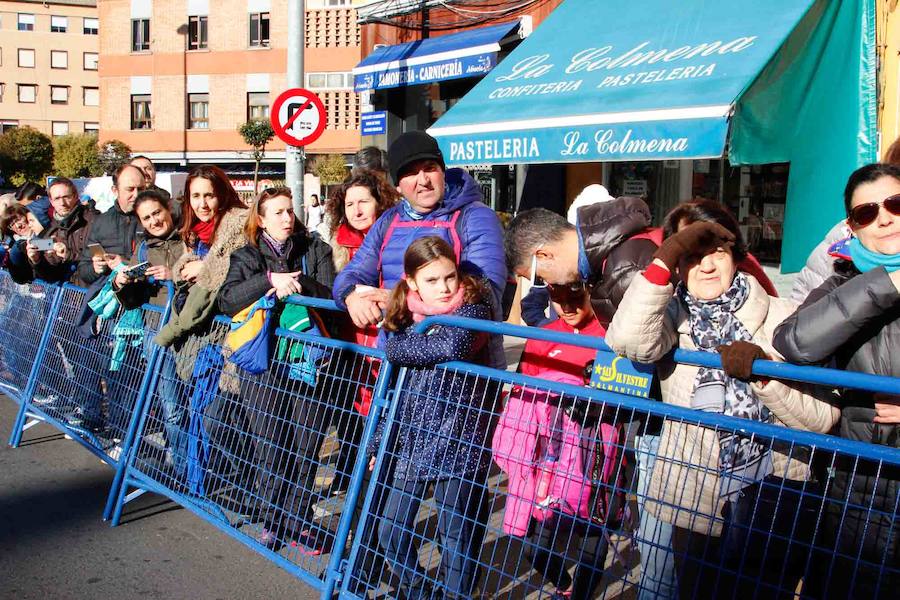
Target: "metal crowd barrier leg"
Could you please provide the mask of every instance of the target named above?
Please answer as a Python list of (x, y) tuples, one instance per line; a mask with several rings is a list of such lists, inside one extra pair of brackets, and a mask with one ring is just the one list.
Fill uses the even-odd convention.
[(46, 314), (46, 321), (41, 332), (34, 358), (30, 368), (25, 388), (22, 392), (20, 406), (10, 434), (9, 445), (16, 449), (21, 441), (30, 405), (34, 396), (41, 364), (43, 363), (54, 325), (58, 318), (62, 299), (62, 287), (55, 287), (44, 288), (53, 290), (49, 310)]
[[(383, 394), (390, 369), (381, 365), (381, 352), (333, 339), (278, 330), (273, 360), (268, 371), (255, 376), (240, 370), (223, 357), (220, 343), (230, 323), (219, 317), (205, 335), (190, 338), (177, 354), (160, 351), (157, 373), (140, 416), (134, 442), (114, 504), (112, 524), (120, 524), (129, 488), (139, 488), (166, 496), (317, 589), (335, 585), (353, 518), (353, 507), (346, 504), (358, 496), (364, 466), (357, 458), (352, 474), (341, 458), (340, 444), (351, 444), (351, 456), (358, 456), (356, 439), (339, 440), (336, 430), (347, 431), (341, 421), (355, 418), (353, 404), (362, 385), (375, 385)], [(348, 493), (333, 494), (332, 483), (350, 480)], [(378, 381), (371, 375), (379, 369)]]

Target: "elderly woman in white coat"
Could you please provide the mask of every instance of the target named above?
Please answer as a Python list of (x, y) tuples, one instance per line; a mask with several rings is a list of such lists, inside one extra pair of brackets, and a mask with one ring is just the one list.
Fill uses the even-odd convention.
[[(756, 279), (735, 269), (745, 252), (736, 221), (724, 208), (705, 206), (702, 213), (685, 212), (676, 232), (662, 243), (649, 267), (632, 282), (608, 330), (606, 341), (618, 353), (641, 363), (657, 363), (664, 403), (815, 432), (828, 432), (839, 419), (839, 410), (796, 385), (753, 378), (751, 368), (754, 358), (780, 360), (771, 343), (774, 328), (795, 310), (791, 301), (768, 296)], [(715, 429), (667, 419), (662, 431), (659, 449), (648, 488), (644, 517), (664, 523), (652, 544), (658, 556), (641, 558), (642, 566), (662, 584), (642, 591), (657, 597), (695, 596), (743, 597), (738, 586), (778, 597), (791, 597), (803, 572), (806, 557), (796, 545), (790, 550), (768, 531), (796, 540), (811, 535), (816, 511), (806, 500), (810, 476), (808, 457), (800, 449), (761, 437), (735, 436), (726, 428)], [(674, 363), (664, 358), (674, 348), (722, 353), (723, 370)]]

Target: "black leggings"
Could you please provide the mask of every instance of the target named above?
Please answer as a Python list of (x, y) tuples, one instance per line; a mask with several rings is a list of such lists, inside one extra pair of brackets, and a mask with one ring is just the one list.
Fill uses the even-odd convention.
[[(601, 581), (608, 551), (607, 537), (604, 533), (602, 526), (594, 524), (589, 525), (583, 520), (567, 514), (554, 512), (552, 516), (542, 522), (535, 522), (527, 546), (528, 557), (534, 568), (560, 590), (572, 589), (572, 600), (586, 600), (594, 597), (594, 591)], [(573, 561), (567, 557), (567, 553), (575, 555), (577, 564), (573, 576), (569, 575), (568, 570)]]

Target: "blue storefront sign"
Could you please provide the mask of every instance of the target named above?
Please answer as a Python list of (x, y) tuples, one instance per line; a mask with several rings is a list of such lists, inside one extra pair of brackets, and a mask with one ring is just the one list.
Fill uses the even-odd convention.
[(353, 70), (355, 92), (402, 87), (484, 75), (495, 67), (502, 40), (520, 26), (517, 21), (449, 35), (380, 48), (361, 61)]
[(361, 135), (378, 135), (387, 133), (387, 111), (376, 111), (374, 112), (362, 113), (360, 116), (360, 123)]

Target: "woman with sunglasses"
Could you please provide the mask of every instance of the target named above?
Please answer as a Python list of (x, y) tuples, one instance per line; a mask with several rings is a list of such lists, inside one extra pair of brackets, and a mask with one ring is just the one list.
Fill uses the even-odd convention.
[[(801, 387), (784, 382), (759, 380), (751, 371), (754, 359), (779, 359), (771, 344), (772, 330), (795, 310), (790, 301), (769, 296), (757, 278), (738, 269), (747, 254), (735, 219), (721, 206), (706, 206), (703, 213), (682, 212), (643, 273), (633, 279), (607, 331), (606, 341), (615, 352), (640, 363), (657, 363), (662, 402), (691, 409), (822, 433), (830, 431), (840, 413)], [(666, 419), (659, 435), (659, 444), (649, 477), (641, 476), (641, 525), (637, 535), (641, 553), (642, 582), (639, 597), (751, 597), (757, 587), (778, 598), (791, 597), (804, 571), (806, 553), (799, 549), (810, 542), (816, 515), (805, 506), (810, 470), (807, 458), (762, 439), (741, 436), (677, 419)], [(675, 348), (721, 354), (722, 370), (671, 362), (667, 354)], [(784, 539), (795, 540), (794, 547), (785, 547)]]
[[(295, 544), (301, 552), (318, 553), (322, 549), (311, 523), (319, 448), (331, 419), (331, 407), (322, 389), (326, 385), (334, 386), (335, 375), (306, 378), (295, 376), (292, 367), (315, 349), (302, 343), (278, 339), (274, 358), (267, 371), (259, 374), (240, 373), (240, 397), (247, 410), (255, 445), (254, 467), (258, 470), (254, 493), (255, 512), (264, 515), (264, 527), (258, 541), (276, 551), (286, 544)], [(294, 294), (329, 299), (335, 274), (329, 245), (317, 235), (310, 234), (294, 215), (290, 188), (277, 187), (264, 190), (251, 207), (244, 230), (247, 245), (232, 253), (227, 276), (218, 296), (219, 309), (226, 315), (233, 316), (268, 294), (273, 294), (280, 300)], [(278, 303), (268, 317), (283, 327), (294, 331), (301, 322), (317, 321), (314, 314), (303, 307)]]
[(2, 266), (8, 270), (13, 280), (18, 283), (27, 283), (34, 279), (33, 270), (26, 253), (26, 244), (33, 236), (37, 236), (43, 231), (43, 227), (32, 213), (27, 208), (14, 203), (7, 206), (0, 217), (0, 234), (7, 249)]
[[(840, 369), (900, 377), (900, 196), (900, 167), (887, 164), (868, 164), (850, 175), (843, 196), (853, 237), (848, 242), (832, 248), (836, 258), (833, 275), (810, 294), (794, 315), (776, 329), (773, 345), (787, 360), (800, 364), (834, 364)], [(819, 546), (830, 549), (812, 562), (822, 571), (811, 580), (824, 586), (829, 598), (894, 598), (900, 582), (900, 553), (897, 542), (898, 495), (900, 491), (900, 470), (863, 461), (837, 461), (834, 478), (827, 495), (836, 501), (825, 503), (825, 540)], [(839, 391), (842, 410), (840, 436), (860, 441), (900, 448), (900, 397), (849, 389)]]

